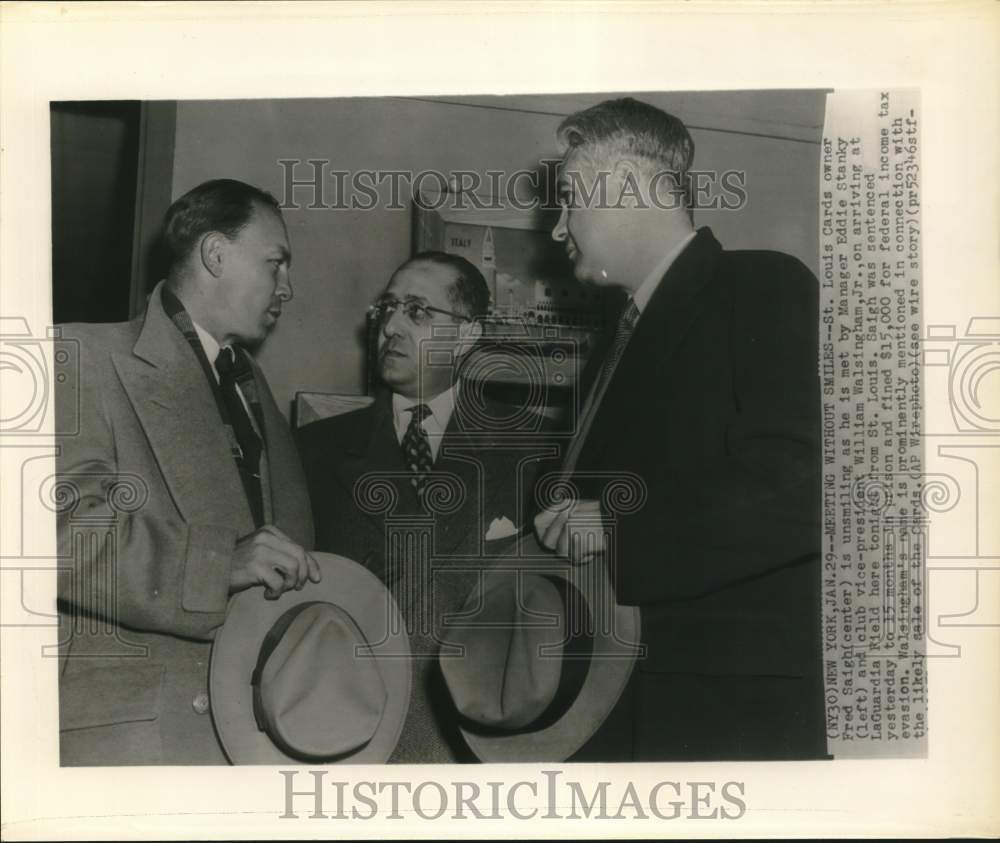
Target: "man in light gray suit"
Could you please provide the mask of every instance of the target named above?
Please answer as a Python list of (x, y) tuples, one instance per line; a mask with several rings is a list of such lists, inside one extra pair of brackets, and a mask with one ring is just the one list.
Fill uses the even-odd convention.
[(79, 390), (57, 384), (57, 414), (79, 413), (79, 433), (58, 439), (59, 551), (65, 569), (59, 579), (61, 764), (68, 765), (227, 763), (213, 728), (207, 689), (210, 646), (233, 592), (261, 586), (269, 599), (319, 580), (319, 570), (309, 553), (314, 532), (302, 469), (287, 426), (256, 363), (247, 351), (263, 341), (291, 297), (289, 239), (278, 205), (271, 195), (238, 181), (218, 180), (199, 185), (169, 207), (163, 235), (170, 254), (170, 272), (151, 294), (145, 316), (127, 323), (63, 325), (63, 336), (80, 344)]

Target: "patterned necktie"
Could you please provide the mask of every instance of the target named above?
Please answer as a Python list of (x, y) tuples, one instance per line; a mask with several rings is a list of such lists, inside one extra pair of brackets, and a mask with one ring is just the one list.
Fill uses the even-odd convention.
[(402, 439), (402, 447), (406, 464), (410, 471), (414, 473), (411, 481), (419, 496), (422, 492), (426, 481), (426, 475), (431, 471), (433, 463), (432, 454), (427, 434), (422, 425), (423, 420), (432, 413), (426, 404), (419, 404), (407, 409), (412, 414), (410, 421)]
[(232, 348), (227, 346), (220, 349), (214, 364), (220, 379), (219, 385), (229, 422), (232, 427), (238, 448), (234, 453), (256, 526), (261, 526), (263, 522), (263, 502), (260, 475), (260, 459), (262, 451), (262, 443), (253, 427), (249, 414), (238, 392), (237, 383), (240, 378), (250, 375), (248, 362), (241, 354), (237, 355)]
[(639, 315), (639, 311), (633, 299), (629, 298), (628, 302), (619, 319), (614, 337), (604, 359), (600, 372), (595, 380), (580, 414), (575, 434), (568, 447), (566, 456), (563, 463), (563, 472), (573, 473), (582, 447), (590, 428), (597, 407), (633, 333)]

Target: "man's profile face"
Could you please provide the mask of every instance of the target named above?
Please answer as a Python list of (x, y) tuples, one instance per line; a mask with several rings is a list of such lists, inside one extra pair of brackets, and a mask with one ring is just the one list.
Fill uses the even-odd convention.
[(581, 154), (579, 150), (571, 148), (564, 157), (557, 186), (562, 212), (552, 232), (553, 239), (564, 244), (567, 256), (574, 266), (574, 273), (577, 281), (605, 285), (615, 282), (616, 255), (622, 248), (623, 209), (599, 205), (613, 205), (618, 201), (620, 188), (613, 175), (607, 172), (602, 176)]
[(245, 345), (252, 346), (263, 341), (280, 316), (282, 305), (292, 297), (289, 275), (291, 255), (286, 228), (279, 213), (262, 205), (256, 205), (248, 224), (226, 245), (223, 273), (218, 280), (216, 302), (217, 317), (225, 335)]
[[(425, 324), (417, 324), (407, 315), (405, 306), (399, 306), (384, 318), (378, 328), (378, 368), (381, 379), (395, 392), (410, 398), (431, 399), (451, 386), (462, 340), (461, 324), (452, 317), (441, 313), (427, 312)], [(381, 298), (396, 300), (405, 303), (413, 301), (441, 310), (457, 311), (447, 294), (456, 281), (456, 269), (427, 262), (417, 262), (404, 266), (395, 272)]]

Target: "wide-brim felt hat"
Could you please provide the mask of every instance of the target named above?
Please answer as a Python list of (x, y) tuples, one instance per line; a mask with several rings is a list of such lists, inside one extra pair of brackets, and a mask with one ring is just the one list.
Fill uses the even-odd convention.
[(209, 685), (212, 716), (223, 750), (233, 764), (336, 763), (382, 763), (388, 760), (402, 732), (410, 700), (412, 667), (406, 626), (392, 596), (378, 577), (352, 560), (334, 554), (314, 552), (322, 576), (319, 583), (307, 582), (300, 591), (289, 590), (273, 601), (264, 598), (263, 588), (250, 588), (231, 597), (224, 624), (217, 632), (212, 648)]
[(629, 680), (640, 651), (640, 609), (618, 604), (603, 559), (576, 566), (541, 549), (532, 535), (522, 539), (511, 556), (498, 558), (493, 566), (481, 574), (456, 621), (445, 633), (439, 664), (458, 716), (460, 732), (473, 753), (483, 762), (561, 762), (572, 756), (593, 736), (617, 704)]

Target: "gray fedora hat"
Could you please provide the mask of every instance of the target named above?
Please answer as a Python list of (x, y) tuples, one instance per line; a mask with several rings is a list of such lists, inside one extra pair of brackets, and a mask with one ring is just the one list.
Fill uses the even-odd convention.
[(582, 747), (609, 715), (625, 688), (639, 652), (640, 610), (618, 605), (603, 560), (578, 566), (544, 552), (530, 536), (519, 544), (519, 559), (498, 559), (494, 567), (483, 572), (453, 624), (444, 632), (440, 668), (459, 717), (461, 734), (476, 756), (483, 762), (556, 762), (565, 760)]
[(374, 574), (349, 559), (326, 553), (313, 553), (322, 571), (321, 583), (307, 583), (301, 591), (287, 591), (276, 600), (265, 600), (261, 588), (249, 589), (232, 596), (225, 621), (213, 643), (210, 671), (211, 711), (226, 756), (233, 764), (323, 763), (383, 763), (390, 757), (402, 730), (409, 703), (411, 679), (410, 647), (402, 618), (390, 593)]

